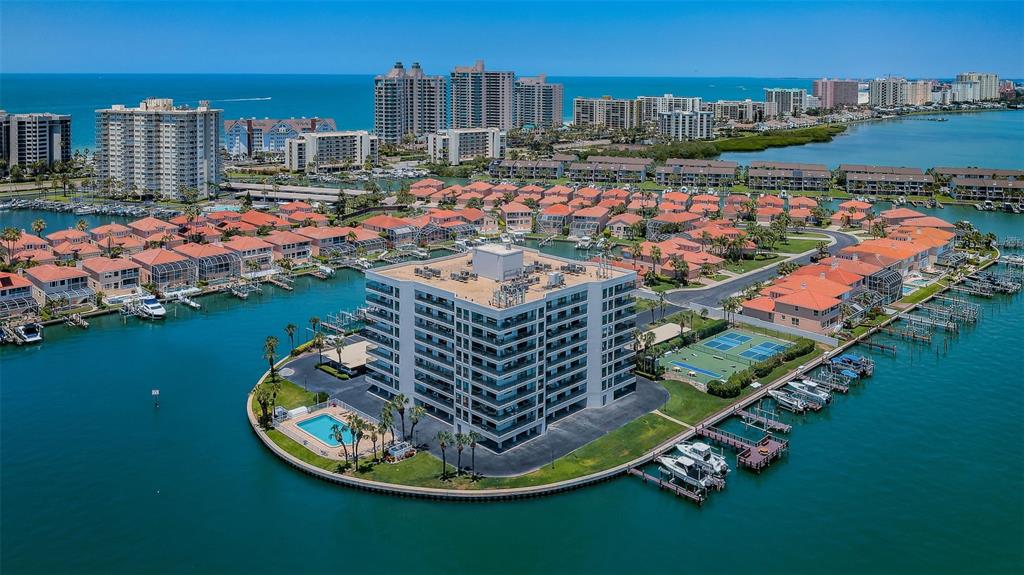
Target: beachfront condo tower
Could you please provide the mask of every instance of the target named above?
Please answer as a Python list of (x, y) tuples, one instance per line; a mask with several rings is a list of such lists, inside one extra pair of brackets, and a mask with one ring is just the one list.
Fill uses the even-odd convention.
[(771, 103), (775, 103), (777, 112), (780, 117), (793, 116), (798, 116), (802, 114), (805, 108), (806, 96), (806, 89), (784, 88), (764, 88), (765, 102)]
[(374, 131), (384, 144), (397, 144), (407, 137), (417, 137), (443, 129), (447, 126), (445, 80), (443, 76), (427, 76), (418, 63), (413, 63), (411, 69), (407, 69), (398, 61), (392, 69), (385, 74), (376, 76), (374, 83)]
[(455, 67), (450, 76), (451, 128), (497, 128), (503, 130), (513, 129), (513, 109), (514, 73), (510, 71), (486, 71), (482, 60), (478, 60), (473, 66), (463, 67)]
[(200, 101), (197, 107), (175, 106), (173, 100), (152, 98), (142, 101), (136, 109), (117, 104), (108, 109), (96, 110), (97, 175), (102, 185), (116, 185), (150, 194), (157, 194), (177, 198), (185, 188), (198, 190), (200, 197), (208, 196), (221, 179), (221, 164), (219, 149), (221, 144), (222, 110), (210, 108), (208, 101)]
[(326, 170), (334, 171), (378, 163), (379, 156), (379, 137), (364, 130), (355, 131), (307, 132), (285, 142), (285, 167), (292, 171), (318, 172)]
[(525, 77), (516, 79), (514, 89), (514, 121), (515, 127), (520, 128), (531, 126), (537, 128), (557, 128), (563, 126), (563, 96), (564, 92), (562, 84), (547, 82), (545, 74), (534, 77)]
[(595, 127), (610, 130), (628, 130), (640, 126), (640, 117), (638, 111), (639, 105), (637, 100), (629, 99), (614, 99), (609, 96), (604, 96), (600, 98), (574, 98), (573, 125), (584, 127)]
[(436, 418), (452, 425), (456, 432), (476, 431), (484, 438), (480, 443), (493, 451), (501, 452), (545, 433), (549, 424), (584, 409), (608, 405), (636, 390), (632, 344), (636, 321), (634, 300), (636, 273), (596, 263), (564, 259), (504, 244), (486, 244), (467, 252), (425, 262), (409, 262), (366, 271), (366, 302), (369, 307), (368, 337), (374, 342), (367, 375), (371, 392), (387, 398), (401, 392)]
[(71, 116), (43, 113), (9, 114), (0, 109), (0, 159), (6, 160), (8, 167), (19, 166), (26, 168), (40, 162), (48, 166), (60, 161), (71, 161)]

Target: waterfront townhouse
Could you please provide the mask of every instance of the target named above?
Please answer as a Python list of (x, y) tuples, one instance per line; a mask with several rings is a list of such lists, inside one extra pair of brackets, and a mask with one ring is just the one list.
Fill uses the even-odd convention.
[(655, 169), (655, 180), (659, 185), (670, 186), (682, 186), (704, 188), (726, 188), (731, 186), (735, 183), (738, 164), (730, 161), (694, 160), (669, 158), (666, 164)]
[(790, 197), (788, 201), (788, 206), (790, 209), (797, 208), (805, 208), (811, 210), (818, 207), (818, 202), (811, 198), (803, 196)]
[(754, 191), (803, 191), (824, 192), (828, 190), (831, 179), (831, 173), (825, 165), (816, 164), (783, 163), (777, 162), (753, 161), (748, 168), (748, 187)]
[(636, 224), (643, 222), (643, 218), (639, 215), (628, 213), (623, 213), (611, 217), (607, 223), (607, 227), (615, 237), (627, 239), (633, 239), (637, 237), (634, 231)]
[(89, 273), (74, 267), (43, 264), (28, 268), (25, 272), (25, 276), (32, 284), (32, 295), (38, 305), (42, 307), (48, 304), (72, 307), (92, 301), (96, 293), (88, 285)]
[(345, 253), (356, 249), (356, 244), (351, 241), (356, 240), (360, 234), (371, 236), (376, 240), (375, 244), (382, 250), (384, 246), (384, 239), (376, 232), (360, 228), (328, 226), (329, 227), (304, 227), (295, 229), (294, 233), (309, 240), (310, 256), (327, 256), (337, 253)]
[(97, 294), (101, 293), (107, 296), (117, 296), (130, 293), (141, 284), (140, 279), (141, 272), (139, 264), (129, 259), (122, 258), (94, 257), (82, 262), (82, 270), (88, 274), (88, 286)]
[(1013, 199), (1020, 200), (1024, 195), (1024, 179), (987, 179), (954, 177), (949, 184), (950, 195), (959, 200), (990, 201), (1005, 201)]
[(330, 221), (328, 217), (322, 214), (311, 212), (292, 212), (287, 215), (287, 222), (289, 226), (293, 225), (302, 227), (311, 226), (321, 227), (329, 225)]
[(219, 210), (206, 213), (204, 218), (210, 225), (219, 226), (228, 223), (242, 221), (242, 214), (236, 211), (228, 210)]
[(310, 132), (286, 141), (285, 152), (285, 167), (290, 170), (311, 173), (327, 170), (343, 169), (352, 166), (359, 167), (369, 164), (377, 164), (379, 159), (379, 138), (364, 130), (356, 131)]
[(155, 234), (163, 234), (161, 233), (173, 234), (177, 232), (177, 226), (168, 222), (152, 217), (146, 217), (129, 223), (128, 226), (132, 231), (131, 233), (140, 238), (147, 238)]
[(915, 242), (902, 241), (886, 238), (874, 238), (840, 250), (840, 254), (846, 257), (858, 256), (865, 260), (865, 256), (874, 255), (884, 256), (896, 261), (896, 268), (904, 277), (909, 273), (930, 267), (929, 254), (929, 246)]
[[(264, 233), (260, 230), (287, 230), (292, 228), (292, 223), (288, 220), (272, 214), (255, 210), (250, 210), (240, 215), (238, 221), (255, 227), (257, 232)], [(284, 213), (293, 214), (298, 212), (293, 211)]]
[(272, 232), (261, 239), (272, 245), (273, 255), (273, 259), (276, 261), (287, 259), (296, 264), (303, 264), (308, 262), (312, 255), (312, 239), (291, 231), (284, 231), (281, 230)]
[(0, 272), (0, 318), (4, 319), (30, 311), (37, 307), (37, 303), (33, 295), (32, 282), (17, 274), (6, 272)]
[(546, 233), (561, 235), (566, 228), (572, 209), (566, 204), (556, 200), (556, 203), (543, 207), (538, 217), (538, 226), (540, 230)]
[(924, 216), (904, 219), (900, 222), (901, 226), (915, 227), (934, 228), (941, 229), (947, 231), (954, 232), (956, 228), (954, 224), (933, 216)]
[(369, 218), (361, 223), (360, 227), (366, 230), (380, 234), (386, 239), (387, 243), (390, 247), (394, 247), (410, 243), (415, 243), (418, 229), (406, 220), (386, 215), (378, 215)]
[(445, 130), (434, 133), (428, 134), (426, 138), (426, 152), (431, 161), (455, 166), (465, 162), (482, 158), (489, 159), (499, 159), (505, 156), (507, 144), (507, 133), (497, 128), (462, 128)]
[(247, 119), (225, 120), (223, 128), (223, 145), (228, 154), (233, 157), (243, 157), (254, 158), (258, 152), (283, 153), (288, 139), (295, 138), (306, 132), (320, 132), (335, 131), (337, 128), (334, 120), (330, 118), (316, 118), (262, 119), (251, 118)]
[(58, 261), (67, 262), (73, 262), (83, 260), (101, 255), (102, 251), (100, 247), (94, 244), (88, 242), (76, 243), (66, 241), (52, 246), (52, 252)]
[(646, 236), (649, 239), (653, 239), (662, 234), (681, 232), (685, 232), (693, 229), (696, 223), (701, 219), (701, 215), (688, 212), (679, 213), (677, 212), (668, 212), (659, 214), (647, 221)]
[(755, 221), (761, 225), (770, 225), (775, 220), (779, 218), (785, 211), (780, 207), (764, 206), (766, 207), (757, 207), (755, 214)]
[(526, 205), (516, 202), (512, 202), (503, 205), (500, 209), (505, 222), (506, 228), (510, 231), (530, 232), (532, 228), (533, 214), (533, 210)]
[(46, 238), (51, 246), (56, 246), (63, 243), (78, 244), (84, 244), (89, 242), (89, 234), (83, 231), (76, 229), (66, 229), (57, 231), (47, 235)]
[(988, 180), (992, 179), (1019, 180), (1024, 180), (1024, 170), (997, 169), (991, 168), (968, 168), (946, 167), (936, 167), (929, 170), (934, 174), (943, 182), (948, 182), (955, 178), (964, 179), (971, 179)]
[(845, 189), (847, 193), (861, 195), (910, 195), (919, 196), (931, 194), (930, 186), (935, 182), (933, 176), (921, 173), (917, 174), (899, 174), (857, 172), (847, 174)]
[(894, 226), (899, 225), (908, 220), (917, 218), (924, 217), (923, 213), (907, 208), (893, 208), (882, 212), (878, 215), (885, 223), (888, 226)]
[(464, 220), (473, 226), (478, 234), (483, 235), (492, 235), (498, 233), (499, 229), (497, 219), (483, 210), (476, 208), (466, 208), (459, 211)]
[(572, 237), (582, 237), (586, 236), (595, 237), (600, 234), (608, 220), (610, 211), (608, 209), (598, 206), (595, 206), (575, 211), (571, 216), (569, 235)]
[(890, 232), (887, 237), (897, 241), (914, 243), (928, 249), (928, 267), (934, 266), (940, 257), (954, 250), (954, 244), (956, 236), (955, 232), (936, 228), (908, 226), (904, 225)]
[(190, 259), (195, 265), (197, 269), (197, 280), (212, 285), (223, 283), (240, 277), (243, 271), (242, 260), (240, 254), (223, 246), (214, 244), (198, 244), (190, 243), (177, 247), (172, 250)]
[(146, 249), (146, 241), (133, 235), (121, 237), (108, 237), (99, 244), (106, 255), (111, 256), (119, 254), (131, 256), (140, 252)]
[(685, 207), (689, 203), (690, 195), (686, 193), (677, 191), (667, 191), (663, 193), (661, 198), (663, 201), (681, 205)]
[(776, 324), (822, 334), (830, 333), (840, 326), (842, 302), (838, 299), (806, 289), (799, 289), (776, 298), (764, 296), (745, 301), (741, 305), (743, 315)]
[(209, 196), (221, 180), (221, 110), (211, 108), (208, 101), (200, 101), (198, 107), (175, 106), (172, 99), (150, 99), (142, 101), (137, 108), (127, 108), (122, 105), (96, 111), (96, 175), (99, 181), (117, 183), (127, 188), (138, 188), (150, 195), (160, 194), (169, 197), (178, 197), (183, 189), (196, 189), (200, 196)]
[(194, 287), (198, 281), (198, 267), (190, 258), (177, 252), (162, 248), (152, 248), (136, 254), (130, 259), (140, 266), (140, 281), (145, 286), (151, 286), (158, 292), (165, 292), (183, 288)]
[(757, 198), (756, 203), (758, 208), (768, 207), (781, 209), (784, 205), (784, 201), (780, 196), (769, 194), (762, 194)]
[(483, 448), (501, 453), (545, 433), (550, 424), (581, 410), (609, 406), (636, 390), (631, 347), (636, 320), (632, 301), (637, 275), (617, 269), (601, 269), (598, 265), (553, 257), (534, 251), (491, 244), (449, 257), (367, 270), (368, 337), (375, 345), (366, 378), (372, 393), (390, 398), (400, 392), (459, 433), (478, 432)]
[(566, 175), (570, 180), (597, 183), (638, 183), (646, 180), (646, 171), (644, 167), (636, 164), (626, 163), (582, 162), (577, 162), (569, 165)]
[(563, 177), (564, 163), (551, 160), (513, 160), (503, 159), (491, 163), (488, 170), (490, 176), (496, 178), (502, 178), (532, 180), (557, 179)]
[(56, 258), (51, 249), (47, 248), (41, 249), (26, 249), (15, 251), (13, 256), (13, 260), (7, 258), (14, 263), (23, 263), (29, 267), (36, 264), (55, 263)]
[(0, 242), (0, 249), (2, 249), (5, 256), (8, 260), (22, 252), (29, 251), (50, 251), (50, 244), (46, 239), (29, 233), (22, 229), (18, 240), (10, 243), (6, 241)]
[(23, 168), (31, 168), (36, 162), (50, 166), (57, 162), (67, 162), (72, 159), (71, 146), (71, 116), (43, 113), (9, 114), (0, 109), (0, 159), (5, 160), (8, 167), (19, 166)]
[(132, 229), (123, 225), (114, 223), (99, 226), (94, 228), (89, 231), (90, 239), (100, 245), (108, 238), (123, 238), (132, 235)]
[(274, 260), (273, 245), (259, 238), (239, 236), (222, 243), (223, 247), (239, 256), (241, 260), (241, 269), (243, 274), (255, 274), (270, 269)]

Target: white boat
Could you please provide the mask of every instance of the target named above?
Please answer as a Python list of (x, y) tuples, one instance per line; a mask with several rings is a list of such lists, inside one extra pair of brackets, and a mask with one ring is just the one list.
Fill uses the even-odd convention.
[(701, 467), (693, 460), (685, 456), (661, 456), (656, 461), (676, 479), (688, 485), (702, 489), (710, 489), (716, 485), (716, 481), (712, 475), (705, 473)]
[(41, 324), (33, 322), (25, 325), (15, 327), (13, 331), (16, 338), (23, 344), (39, 343), (43, 341), (43, 328)]
[(808, 407), (805, 401), (789, 393), (778, 390), (771, 390), (768, 393), (776, 402), (782, 408), (795, 413), (802, 413), (806, 411)]
[(202, 307), (199, 303), (183, 294), (179, 294), (177, 297), (177, 301), (182, 304), (192, 308), (193, 309), (199, 309)]
[(697, 465), (704, 468), (705, 472), (723, 478), (731, 471), (724, 456), (714, 452), (708, 444), (701, 442), (695, 442), (689, 443), (685, 442), (676, 445), (676, 450), (681, 454), (695, 461)]
[(584, 236), (579, 239), (575, 245), (576, 249), (589, 249), (592, 245), (592, 239), (588, 236)]
[(506, 244), (508, 244), (512, 242), (511, 237), (509, 234), (501, 234), (500, 239), (501, 243)]
[(142, 316), (151, 319), (163, 319), (166, 315), (166, 310), (160, 302), (154, 296), (148, 296), (140, 300), (139, 311)]
[(799, 381), (794, 380), (787, 383), (788, 387), (803, 395), (823, 404), (829, 403), (831, 399), (831, 394), (827, 391), (821, 389), (813, 382), (806, 379)]

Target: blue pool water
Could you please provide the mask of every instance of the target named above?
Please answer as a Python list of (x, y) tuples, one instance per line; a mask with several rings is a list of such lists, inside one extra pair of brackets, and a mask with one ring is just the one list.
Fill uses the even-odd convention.
[(328, 414), (323, 414), (300, 423), (296, 426), (308, 433), (329, 446), (335, 447), (341, 445), (334, 437), (332, 428), (336, 425), (342, 428), (342, 438), (344, 443), (351, 443), (353, 439), (352, 435), (348, 427), (342, 422)]

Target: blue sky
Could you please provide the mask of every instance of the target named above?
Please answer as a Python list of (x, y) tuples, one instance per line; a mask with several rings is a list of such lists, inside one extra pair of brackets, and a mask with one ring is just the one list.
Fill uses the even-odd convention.
[(1024, 1), (980, 2), (783, 2), (695, 1), (673, 2), (530, 1), (426, 2), (279, 2), (244, 0), (212, 2), (119, 1), (115, 2), (20, 2), (0, 0), (0, 72), (210, 73), (380, 73), (396, 60), (421, 62), (428, 73), (445, 74), (454, 65), (485, 58), (488, 68), (557, 75), (814, 77), (824, 75), (862, 77), (895, 74), (917, 77), (948, 77), (963, 69), (993, 71), (1004, 77), (1024, 78)]

